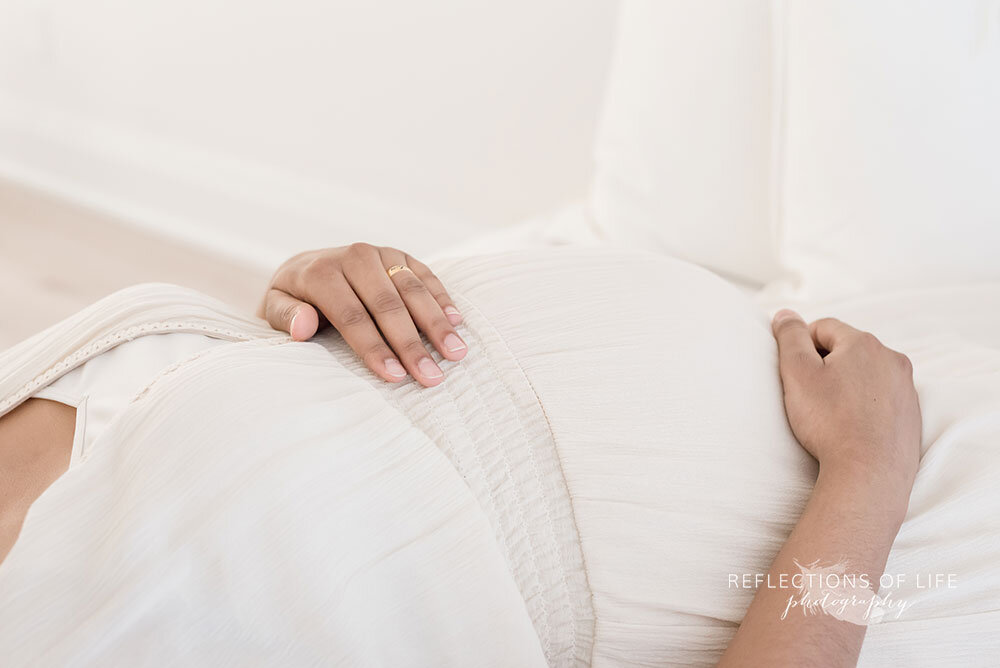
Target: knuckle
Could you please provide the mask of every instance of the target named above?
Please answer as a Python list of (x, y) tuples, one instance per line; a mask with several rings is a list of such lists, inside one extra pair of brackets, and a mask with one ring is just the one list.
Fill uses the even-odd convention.
[(441, 309), (436, 309), (430, 314), (428, 328), (433, 332), (442, 336), (455, 332), (455, 329), (440, 310)]
[(348, 328), (357, 326), (365, 322), (368, 317), (365, 309), (359, 306), (351, 305), (341, 309), (339, 315), (339, 322), (337, 323), (340, 327), (344, 327)]
[(418, 294), (424, 291), (425, 289), (422, 282), (416, 278), (411, 276), (399, 282), (398, 289), (401, 294), (409, 296)]
[(861, 332), (858, 337), (858, 341), (865, 347), (871, 350), (875, 350), (881, 348), (882, 344), (876, 336), (869, 332)]
[(384, 343), (379, 342), (373, 344), (360, 354), (362, 358), (368, 366), (379, 363), (390, 357), (394, 357), (394, 355)]
[(403, 352), (410, 356), (426, 355), (427, 351), (422, 341), (418, 338), (411, 338), (402, 344), (401, 348)]
[(908, 356), (904, 354), (900, 353), (895, 353), (897, 363), (899, 367), (903, 372), (908, 374), (912, 374), (913, 370), (912, 362)]
[(279, 286), (290, 286), (295, 285), (297, 275), (300, 273), (297, 267), (292, 267), (287, 265), (279, 268), (274, 274), (270, 283), (270, 287), (273, 288)]
[(371, 308), (377, 314), (383, 314), (396, 312), (406, 307), (405, 306), (397, 293), (384, 290), (375, 295), (372, 301)]
[(431, 317), (421, 328), (430, 342), (443, 342), (444, 338), (450, 333), (454, 333), (455, 329), (443, 317), (439, 319), (435, 317)]
[(278, 317), (281, 323), (289, 325), (299, 309), (299, 305), (295, 303), (289, 303), (279, 309)]
[(365, 242), (354, 242), (348, 246), (348, 252), (360, 256), (365, 256), (369, 255), (376, 250), (374, 246)]
[(789, 318), (778, 323), (776, 330), (779, 338), (787, 334), (803, 327), (804, 327), (804, 323), (796, 318)]
[(293, 266), (299, 265), (303, 262), (308, 260), (309, 257), (321, 252), (322, 251), (308, 250), (295, 254), (283, 263), (282, 267)]
[(318, 255), (307, 262), (301, 273), (302, 278), (309, 282), (326, 280), (336, 274), (340, 271), (339, 263), (331, 257), (326, 255)]
[(318, 251), (304, 251), (293, 256), (288, 259), (279, 266), (274, 275), (272, 283), (276, 282), (281, 278), (287, 278), (295, 275), (301, 272), (303, 268), (309, 263), (311, 257), (316, 255)]

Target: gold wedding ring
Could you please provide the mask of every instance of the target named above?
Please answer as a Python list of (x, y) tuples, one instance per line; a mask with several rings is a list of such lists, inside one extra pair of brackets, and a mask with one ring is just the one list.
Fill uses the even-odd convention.
[(393, 265), (386, 270), (388, 275), (390, 278), (396, 273), (400, 271), (412, 271), (408, 266), (404, 265)]

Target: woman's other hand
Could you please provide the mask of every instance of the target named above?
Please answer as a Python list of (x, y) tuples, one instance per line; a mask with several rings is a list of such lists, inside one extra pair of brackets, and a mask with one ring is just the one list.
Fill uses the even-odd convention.
[(886, 347), (873, 335), (856, 329), (836, 319), (824, 318), (808, 325), (793, 311), (783, 310), (774, 315), (773, 328), (779, 350), (779, 363), (786, 409), (790, 425), (797, 439), (820, 462), (820, 468), (891, 487), (898, 495), (908, 497), (919, 464), (921, 432), (921, 416), (910, 363), (907, 357)]
[[(909, 360), (884, 346), (873, 336), (833, 319), (822, 319), (808, 325), (795, 313), (784, 309), (775, 315), (772, 325), (778, 344), (780, 371), (788, 420), (798, 441), (819, 461), (819, 473), (815, 488), (797, 524), (769, 569), (766, 580), (780, 585), (760, 587), (719, 666), (855, 666), (866, 630), (867, 610), (876, 593), (855, 588), (861, 599), (845, 599), (847, 606), (817, 604), (823, 614), (788, 614), (792, 602), (807, 606), (802, 596), (783, 584), (803, 572), (801, 564), (841, 565), (849, 576), (864, 576), (871, 584), (880, 582), (891, 548), (903, 520), (919, 461), (921, 418)], [(817, 601), (809, 603), (815, 613)]]
[[(297, 341), (307, 340), (315, 334), (325, 320), (332, 324), (373, 373), (389, 382), (399, 382), (409, 373), (422, 385), (430, 387), (443, 382), (443, 372), (431, 357), (419, 336), (421, 331), (444, 358), (456, 361), (466, 356), (467, 346), (454, 328), (463, 320), (441, 282), (426, 265), (397, 249), (356, 243), (349, 246), (304, 252), (286, 261), (274, 274), (259, 313), (275, 328), (287, 332)], [(404, 267), (396, 270), (389, 276), (389, 268)]]

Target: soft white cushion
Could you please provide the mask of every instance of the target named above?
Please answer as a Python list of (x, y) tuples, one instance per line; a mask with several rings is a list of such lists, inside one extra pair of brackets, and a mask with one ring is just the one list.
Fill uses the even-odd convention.
[(604, 236), (621, 245), (664, 252), (697, 263), (724, 274), (757, 283), (772, 279), (778, 272), (772, 223), (772, 140), (771, 10), (769, 1), (704, 0), (698, 3), (630, 0), (623, 3), (617, 43), (596, 149), (596, 175), (593, 190), (593, 215)]
[(621, 245), (660, 251), (698, 263), (724, 275), (756, 283), (788, 276), (802, 278), (800, 296), (821, 297), (900, 287), (967, 283), (1000, 278), (1000, 159), (1000, 133), (995, 129), (1000, 107), (1000, 10), (993, 4), (972, 0), (953, 2), (821, 1), (805, 3), (715, 0), (697, 4), (628, 0), (623, 4), (616, 53), (596, 149), (596, 175), (592, 197), (593, 216), (602, 236)]
[(954, 284), (1000, 277), (1000, 8), (994, 3), (970, 0), (902, 2), (891, 0), (787, 2), (787, 109), (784, 220), (788, 260), (803, 274), (812, 295), (907, 286)]

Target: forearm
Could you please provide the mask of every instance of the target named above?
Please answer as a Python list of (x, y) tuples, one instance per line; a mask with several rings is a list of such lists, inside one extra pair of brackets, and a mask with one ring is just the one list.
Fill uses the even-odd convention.
[(71, 454), (77, 409), (61, 403), (40, 399), (30, 399), (0, 418), (0, 564), (13, 545), (30, 506), (68, 467)]
[[(877, 478), (868, 471), (827, 469), (822, 468), (816, 486), (800, 520), (770, 567), (767, 581), (776, 587), (761, 586), (719, 666), (809, 666), (855, 666), (867, 626), (840, 620), (827, 614), (808, 614), (800, 605), (790, 606), (790, 601), (800, 601), (799, 590), (791, 584), (793, 576), (801, 572), (797, 564), (831, 566), (838, 563), (846, 564), (845, 575), (864, 576), (876, 592), (893, 542), (904, 515), (910, 486), (906, 480), (892, 481)], [(783, 575), (788, 585), (778, 588)], [(864, 612), (854, 608), (855, 618)]]

